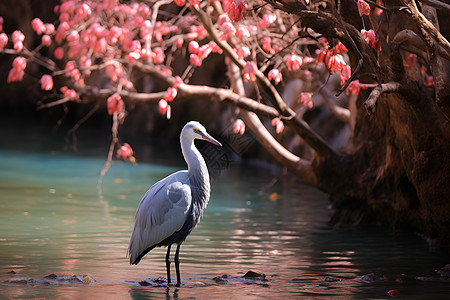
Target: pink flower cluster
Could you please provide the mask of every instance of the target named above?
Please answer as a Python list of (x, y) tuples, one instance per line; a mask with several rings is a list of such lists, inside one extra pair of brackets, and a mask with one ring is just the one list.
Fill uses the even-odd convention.
[(40, 81), (41, 85), (41, 89), (47, 91), (49, 91), (53, 89), (53, 80), (51, 75), (45, 74), (41, 77)]
[(276, 16), (272, 14), (264, 14), (261, 20), (258, 22), (258, 26), (265, 28), (272, 24), (276, 21)]
[(272, 119), (271, 123), (275, 128), (277, 134), (279, 134), (283, 132), (284, 128), (284, 124), (281, 120), (281, 119), (277, 117), (277, 118)]
[(377, 37), (376, 36), (375, 32), (371, 29), (367, 31), (365, 29), (361, 29), (361, 34), (365, 40), (370, 46), (378, 51), (381, 51), (381, 46), (379, 41)]
[(123, 112), (124, 108), (124, 102), (119, 94), (116, 93), (112, 95), (107, 99), (107, 110), (109, 115), (113, 115), (115, 113), (119, 114)]
[(17, 56), (14, 60), (12, 64), (13, 68), (10, 71), (8, 75), (7, 82), (9, 83), (13, 82), (17, 82), (23, 80), (24, 75), (24, 71), (26, 67), (27, 63), (25, 58), (21, 56)]
[(166, 118), (169, 119), (171, 118), (171, 106), (168, 104), (171, 102), (175, 99), (178, 93), (177, 87), (178, 88), (183, 82), (183, 81), (179, 76), (175, 76), (175, 78), (173, 86), (168, 88), (166, 91), (165, 96), (158, 102), (158, 106), (159, 110), (162, 115), (166, 115)]
[(277, 84), (282, 81), (282, 73), (277, 69), (273, 69), (269, 71), (268, 75), (268, 79), (270, 80), (274, 80), (275, 85), (279, 85)]
[(255, 81), (256, 79), (256, 66), (250, 61), (245, 64), (242, 72), (243, 74), (244, 81)]
[(240, 119), (236, 119), (233, 125), (233, 131), (236, 135), (237, 134), (243, 135), (245, 132), (245, 123)]
[(313, 106), (312, 98), (313, 94), (308, 92), (303, 92), (302, 94), (301, 92), (300, 99), (299, 97), (298, 102), (304, 105), (309, 107), (310, 108), (314, 107)]
[(116, 156), (117, 158), (121, 158), (126, 161), (131, 160), (129, 161), (134, 161), (134, 157), (133, 156), (134, 152), (130, 145), (128, 143), (124, 143), (118, 150), (117, 148)]
[(8, 36), (4, 33), (0, 33), (0, 50), (5, 49), (3, 48), (7, 45), (8, 41)]
[(303, 62), (303, 59), (299, 56), (295, 54), (291, 54), (293, 55), (289, 55), (285, 58), (285, 62), (287, 66), (290, 71), (294, 71), (300, 69), (301, 66)]
[(25, 36), (24, 35), (21, 31), (17, 30), (12, 33), (11, 40), (12, 40), (14, 45), (13, 46), (14, 49), (20, 52), (23, 50), (23, 41), (25, 40)]
[(358, 7), (358, 11), (361, 17), (364, 13), (364, 15), (369, 15), (370, 11), (370, 7), (368, 3), (362, 0), (358, 0), (357, 5)]
[(248, 6), (245, 0), (224, 0), (223, 3), (224, 10), (226, 11), (231, 20), (235, 22), (240, 21), (243, 17), (248, 8)]

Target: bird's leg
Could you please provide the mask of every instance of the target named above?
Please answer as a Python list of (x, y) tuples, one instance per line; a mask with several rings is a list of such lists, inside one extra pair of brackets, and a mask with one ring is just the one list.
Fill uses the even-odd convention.
[(177, 247), (175, 255), (175, 263), (176, 271), (177, 281), (176, 286), (180, 286), (181, 284), (180, 274), (179, 267), (179, 262), (180, 264), (179, 258), (180, 244), (178, 244)]
[(169, 286), (171, 282), (170, 271), (170, 255), (171, 245), (169, 245), (167, 251), (165, 260), (166, 264), (167, 278), (167, 283)]

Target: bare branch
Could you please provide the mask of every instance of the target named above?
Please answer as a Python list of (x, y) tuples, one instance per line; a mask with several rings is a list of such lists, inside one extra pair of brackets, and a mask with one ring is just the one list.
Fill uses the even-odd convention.
[(326, 106), (335, 117), (343, 122), (347, 124), (350, 124), (350, 119), (351, 115), (350, 110), (349, 110), (338, 105), (329, 100), (335, 98), (331, 93), (326, 87), (322, 87), (324, 88), (320, 89), (320, 95), (321, 93), (323, 99)]
[[(403, 0), (404, 4), (411, 10), (412, 19), (420, 30), (420, 34), (422, 35), (422, 38), (426, 40), (426, 34), (430, 34), (432, 38), (436, 40), (438, 44), (444, 48), (448, 55), (450, 55), (450, 44), (440, 32), (433, 25), (418, 9), (414, 1), (410, 0)], [(425, 41), (427, 44), (429, 42)]]
[(98, 179), (97, 188), (100, 194), (101, 194), (101, 188), (103, 180), (104, 177), (107, 172), (111, 166), (112, 162), (113, 155), (115, 147), (119, 140), (118, 138), (119, 116), (117, 112), (116, 111), (113, 115), (112, 135), (112, 139), (110, 145), (107, 157), (107, 159), (100, 173), (100, 175)]
[[(287, 125), (302, 138), (315, 150), (321, 155), (331, 157), (337, 157), (338, 155), (316, 132), (312, 130), (306, 122), (297, 118), (295, 112), (285, 103), (276, 89), (261, 71), (257, 70), (255, 73), (258, 85), (260, 88), (262, 93), (273, 105)], [(237, 55), (228, 43), (219, 38), (219, 35), (214, 28), (211, 22), (211, 18), (208, 17), (205, 12), (198, 10), (193, 7), (192, 9), (197, 15), (213, 41), (218, 45), (231, 60), (233, 63), (241, 69), (243, 69), (245, 62), (239, 59)]]
[(364, 103), (365, 106), (368, 114), (374, 113), (377, 100), (384, 93), (393, 93), (398, 91), (401, 85), (397, 82), (388, 82), (390, 83), (385, 83), (378, 86), (374, 88)]
[[(282, 165), (286, 167), (297, 176), (306, 182), (313, 184), (317, 184), (317, 179), (312, 171), (311, 162), (302, 159), (292, 153), (279, 143), (265, 127), (255, 113), (246, 110), (242, 110), (241, 115), (244, 121), (260, 144)], [(241, 77), (239, 73), (239, 68), (233, 64), (227, 64), (233, 87), (238, 95), (244, 98), (245, 91)]]

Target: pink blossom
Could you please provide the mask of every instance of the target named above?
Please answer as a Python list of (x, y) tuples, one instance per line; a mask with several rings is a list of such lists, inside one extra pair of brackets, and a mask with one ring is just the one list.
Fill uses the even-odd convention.
[(245, 132), (245, 123), (240, 119), (236, 119), (233, 125), (233, 131), (236, 135), (237, 134), (243, 135)]
[(60, 88), (60, 90), (65, 98), (70, 98), (70, 100), (78, 100), (79, 98), (79, 97), (75, 90), (71, 89), (70, 89), (66, 86), (64, 86)]
[(13, 61), (12, 66), (13, 64), (13, 68), (15, 68), (19, 70), (25, 70), (27, 63), (25, 58), (21, 56), (17, 56)]
[(370, 11), (370, 7), (368, 3), (362, 0), (358, 0), (357, 4), (359, 13), (361, 17), (364, 13), (364, 15), (369, 15)]
[(116, 93), (112, 95), (107, 99), (107, 107), (108, 113), (109, 115), (113, 115), (115, 113), (120, 114), (124, 109), (124, 103), (120, 95)]
[(4, 21), (3, 17), (0, 16), (0, 31), (4, 30), (3, 29), (3, 25)]
[(67, 36), (66, 38), (67, 42), (72, 43), (73, 43), (78, 41), (80, 37), (79, 38), (79, 34), (76, 30), (72, 30)]
[(248, 26), (240, 25), (239, 25), (236, 31), (235, 36), (240, 39), (245, 38), (247, 38), (251, 36), (249, 31), (247, 27)]
[(425, 87), (431, 88), (435, 85), (433, 76), (426, 74), (424, 74), (424, 83)]
[(174, 99), (177, 95), (177, 89), (172, 87), (169, 87), (167, 90), (165, 95), (163, 99), (167, 101), (168, 102), (170, 102), (174, 100)]
[(196, 7), (198, 7), (201, 2), (201, 0), (188, 0), (190, 5)]
[(13, 48), (19, 52), (23, 50), (23, 42), (25, 38), (24, 34), (21, 31), (17, 30), (12, 33), (11, 41), (12, 40), (14, 44)]
[(161, 99), (158, 104), (159, 110), (162, 115), (166, 115), (168, 109), (168, 105), (169, 106), (167, 101), (163, 99)]
[(128, 143), (124, 143), (118, 150), (117, 148), (116, 156), (117, 158), (121, 158), (126, 161), (131, 160), (129, 161), (134, 161), (133, 156), (134, 153), (132, 148), (131, 147)]
[(285, 61), (289, 70), (298, 70), (302, 64), (303, 61), (301, 57), (295, 54), (293, 54), (286, 57)]
[(48, 91), (52, 90), (53, 86), (53, 82), (52, 77), (51, 75), (46, 74), (42, 76), (40, 80), (41, 85), (41, 89), (44, 90)]
[(268, 79), (270, 80), (274, 80), (274, 81), (276, 85), (280, 82), (282, 81), (282, 73), (277, 69), (273, 69), (269, 71), (268, 75)]
[(232, 0), (229, 4), (227, 10), (226, 10), (228, 15), (232, 21), (236, 22), (242, 19), (243, 18), (243, 14), (247, 12), (248, 6), (245, 0)]
[(313, 106), (312, 97), (313, 94), (308, 92), (303, 92), (298, 100), (298, 102), (304, 105), (306, 105), (310, 108), (314, 107)]
[(88, 69), (92, 66), (92, 60), (87, 56), (81, 56), (79, 60), (80, 66), (82, 68), (86, 70), (83, 70), (83, 74), (87, 75), (85, 76), (90, 76), (91, 72), (92, 71)]
[(171, 119), (171, 106), (169, 105), (168, 104), (166, 116), (167, 119)]
[(54, 52), (54, 55), (56, 59), (61, 60), (64, 56), (64, 51), (62, 47), (57, 47)]
[(237, 52), (239, 59), (242, 59), (250, 55), (251, 53), (249, 48), (245, 46), (240, 47), (237, 51)]
[(348, 81), (351, 76), (351, 69), (349, 65), (345, 65), (340, 71), (341, 86), (342, 86)]
[(271, 43), (271, 38), (269, 37), (265, 37), (261, 39), (262, 48), (263, 50), (270, 53), (273, 51)]
[(55, 31), (55, 26), (53, 24), (49, 23), (47, 24), (45, 24), (46, 29), (45, 30), (45, 34), (50, 35), (52, 35)]
[(361, 33), (362, 35), (365, 40), (372, 48), (376, 49), (379, 45), (379, 41), (375, 34), (375, 32), (371, 29), (367, 31), (363, 29), (362, 28)]
[(222, 54), (223, 52), (222, 48), (219, 47), (214, 41), (210, 41), (209, 44), (210, 47), (212, 52), (215, 53)]
[(192, 41), (190, 42), (189, 42), (188, 46), (188, 50), (190, 53), (197, 54), (198, 52), (199, 45), (197, 41)]
[(190, 63), (195, 66), (200, 67), (202, 64), (202, 60), (198, 55), (194, 54), (190, 54)]
[(42, 46), (43, 45), (48, 47), (49, 46), (50, 46), (52, 41), (50, 36), (48, 35), (43, 35), (41, 39)]
[(110, 78), (113, 82), (117, 82), (120, 76), (120, 74), (122, 70), (122, 66), (120, 63), (116, 62), (114, 64), (106, 66), (105, 68), (105, 72)]
[(175, 75), (173, 86), (175, 89), (179, 87), (180, 85), (184, 83), (182, 79), (180, 78), (182, 77), (176, 76)]
[(276, 20), (276, 15), (270, 14), (264, 14), (262, 20), (261, 20), (258, 22), (258, 26), (265, 28), (269, 25), (275, 22)]
[(224, 22), (221, 26), (226, 34), (231, 37), (236, 35), (236, 28), (234, 26), (231, 22)]
[(182, 47), (184, 43), (184, 38), (180, 37), (178, 39), (177, 37), (176, 46), (178, 49)]
[(284, 128), (284, 124), (281, 120), (281, 119), (277, 117), (277, 118), (272, 119), (271, 123), (276, 129), (276, 133), (279, 134), (283, 132)]
[(409, 69), (412, 69), (416, 63), (417, 59), (417, 55), (412, 53), (409, 53), (407, 59), (407, 65)]
[(161, 47), (157, 47), (153, 49), (153, 52), (151, 56), (154, 64), (162, 64), (164, 62), (165, 58), (164, 52)]
[(0, 33), (0, 50), (4, 49), (4, 48), (8, 42), (8, 36), (4, 33)]
[(360, 88), (361, 86), (359, 80), (355, 80), (351, 82), (347, 88), (346, 93), (348, 95), (350, 93), (357, 96), (359, 95)]
[(183, 7), (185, 5), (186, 1), (187, 0), (174, 0), (175, 4), (181, 7)]
[(141, 57), (140, 53), (138, 52), (131, 52), (127, 54), (125, 58), (127, 61), (131, 62), (139, 60)]
[(327, 63), (327, 68), (329, 68), (332, 72), (337, 71), (341, 71), (342, 69), (346, 64), (342, 55), (340, 54), (335, 54), (330, 57)]
[(8, 74), (7, 82), (9, 83), (13, 82), (17, 82), (23, 80), (24, 74), (24, 70), (19, 69), (15, 68), (12, 68)]
[(321, 51), (317, 49), (316, 52), (317, 55), (318, 53), (316, 60), (317, 63), (324, 62), (325, 62), (325, 58), (326, 58), (329, 51), (327, 48), (326, 48)]
[(243, 75), (244, 81), (255, 81), (256, 79), (256, 68), (252, 62), (247, 62), (244, 66), (243, 71)]
[(46, 31), (46, 27), (43, 22), (38, 18), (36, 18), (32, 20), (31, 24), (34, 31), (39, 35), (40, 35)]
[(92, 12), (91, 9), (88, 4), (84, 3), (83, 2), (76, 10), (76, 14), (81, 18), (85, 18), (90, 15), (91, 15)]

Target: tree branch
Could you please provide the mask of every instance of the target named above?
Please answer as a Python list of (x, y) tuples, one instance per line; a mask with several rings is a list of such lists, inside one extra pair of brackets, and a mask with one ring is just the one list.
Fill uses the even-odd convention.
[[(311, 129), (307, 123), (296, 118), (296, 113), (290, 108), (286, 104), (281, 97), (276, 89), (262, 72), (257, 69), (255, 73), (258, 85), (263, 94), (274, 106), (287, 125), (307, 143), (322, 156), (333, 157), (337, 157), (338, 155), (318, 134)], [(199, 18), (210, 37), (224, 52), (239, 69), (243, 69), (245, 62), (239, 59), (237, 55), (226, 41), (221, 40), (218, 33), (217, 33), (212, 24), (211, 18), (208, 17), (205, 12), (192, 7), (193, 10)]]
[(385, 83), (378, 86), (374, 88), (364, 103), (366, 109), (368, 114), (374, 113), (377, 100), (384, 93), (393, 93), (398, 91), (401, 86), (400, 83), (396, 82), (388, 82), (390, 83)]
[(421, 2), (428, 5), (436, 8), (437, 9), (442, 10), (442, 11), (447, 13), (448, 15), (450, 12), (450, 5), (446, 3), (440, 1), (434, 0), (418, 0)]
[[(313, 185), (317, 184), (317, 178), (315, 177), (311, 167), (311, 162), (302, 159), (292, 153), (279, 143), (265, 127), (255, 113), (246, 110), (242, 110), (241, 113), (242, 118), (257, 140), (279, 163), (287, 168), (297, 176), (306, 182)], [(240, 96), (244, 98), (245, 92), (244, 86), (239, 72), (239, 68), (234, 64), (228, 64), (227, 67), (229, 71), (229, 76), (232, 82), (236, 95)]]
[(427, 44), (426, 38), (425, 34), (428, 34), (436, 40), (438, 44), (444, 48), (448, 55), (450, 55), (450, 44), (445, 38), (433, 25), (418, 9), (414, 1), (410, 0), (403, 0), (403, 3), (410, 9), (411, 13), (412, 19), (416, 25), (420, 29), (420, 33)]

